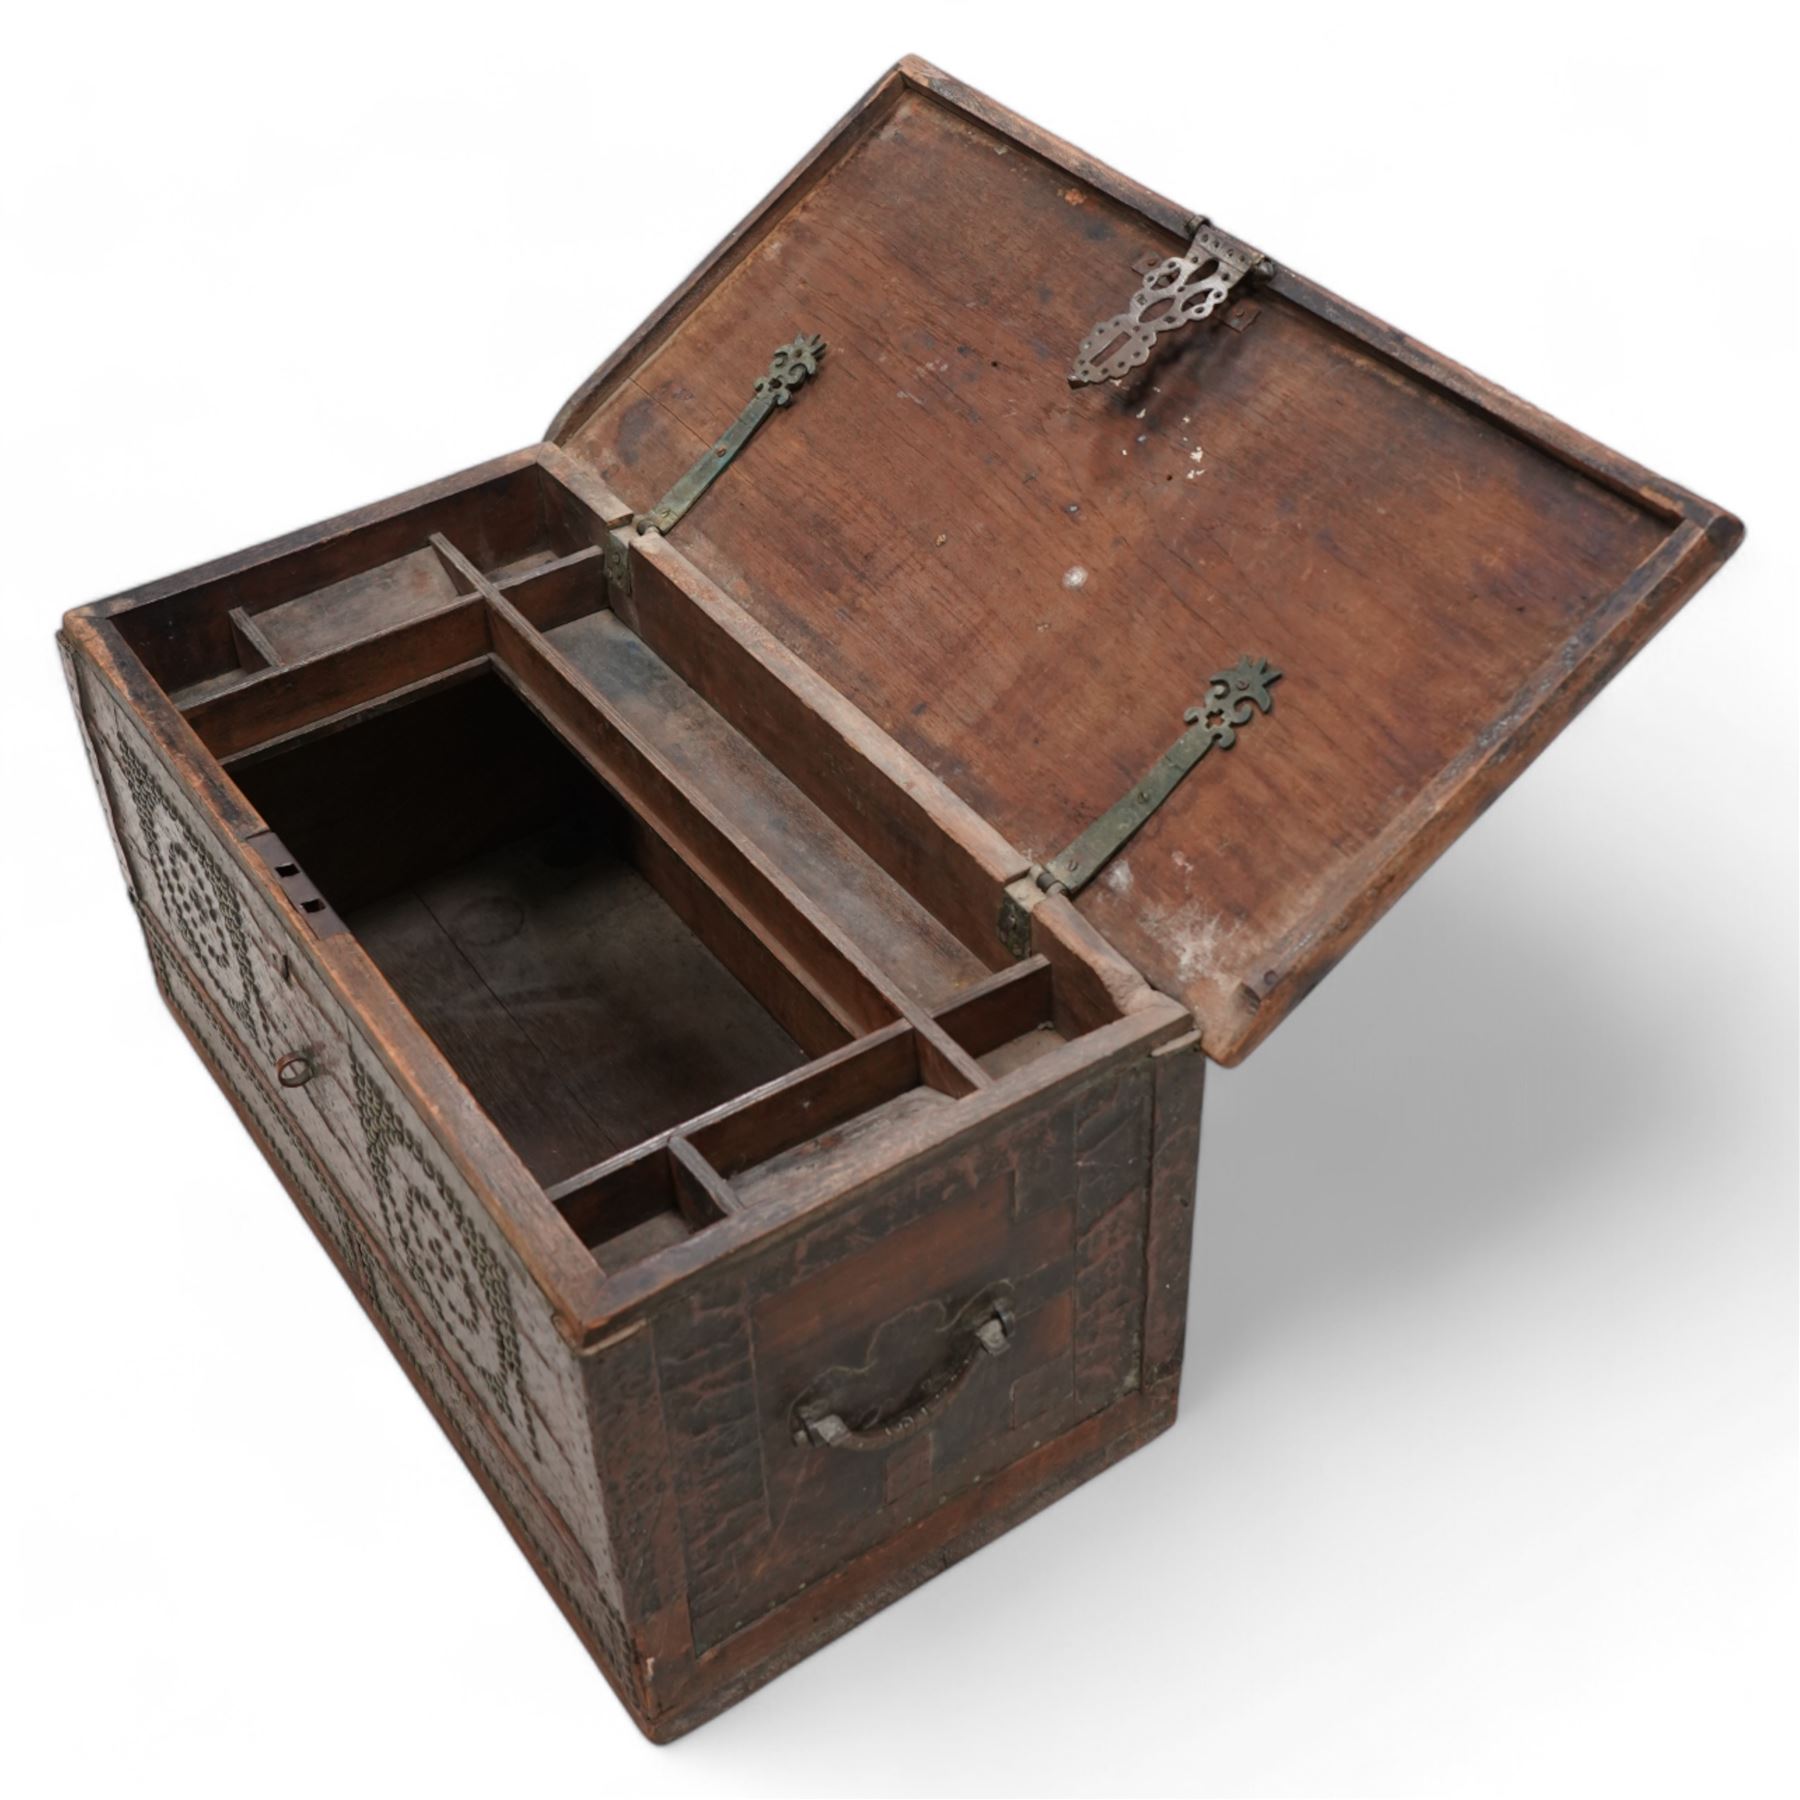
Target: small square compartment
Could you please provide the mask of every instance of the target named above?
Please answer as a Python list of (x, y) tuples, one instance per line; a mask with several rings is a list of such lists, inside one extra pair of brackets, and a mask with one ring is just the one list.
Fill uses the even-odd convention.
[(120, 617), (120, 631), (155, 679), (203, 732), (210, 703), (367, 642), (387, 643), (465, 605), (481, 583), (529, 593), (528, 615), (540, 624), (578, 615), (583, 597), (595, 594), (605, 522), (537, 462), (523, 459), (515, 469), (470, 484), (442, 484), (323, 545), (233, 560), (205, 579), (153, 606)]

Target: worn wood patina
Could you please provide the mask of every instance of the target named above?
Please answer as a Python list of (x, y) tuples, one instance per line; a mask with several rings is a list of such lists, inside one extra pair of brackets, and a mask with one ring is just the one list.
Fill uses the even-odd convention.
[(1170, 1424), (1181, 1368), (1204, 1061), (1241, 1058), (1736, 546), (1736, 520), (1558, 424), (917, 61), (901, 63), (564, 407), (541, 445), (68, 615), (61, 638), (80, 721), (159, 987), (174, 1014), (642, 1730), (661, 1741), (685, 1731)]

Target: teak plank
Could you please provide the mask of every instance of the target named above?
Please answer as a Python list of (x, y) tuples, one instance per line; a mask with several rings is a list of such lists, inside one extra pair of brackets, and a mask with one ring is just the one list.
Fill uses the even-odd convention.
[(884, 973), (920, 1004), (931, 1008), (988, 972), (984, 964), (888, 875), (611, 613), (594, 613), (546, 632), (546, 636), (645, 740), (655, 744), (666, 764), (693, 791), (703, 794), (778, 863), (821, 910), (832, 915)]
[(728, 1179), (801, 1142), (917, 1088), (920, 1075), (917, 1036), (906, 1024), (895, 1024), (817, 1062), (777, 1090), (753, 1102), (684, 1128), (683, 1135), (708, 1164)]
[(666, 842), (702, 883), (716, 891), (784, 964), (803, 971), (835, 1016), (864, 1030), (888, 1023), (904, 1001), (829, 919), (820, 914), (737, 828), (662, 766), (660, 756), (613, 716), (580, 672), (496, 594), (491, 601), (496, 669), (628, 807)]
[(701, 939), (782, 1028), (810, 1055), (825, 1054), (841, 1046), (856, 1033), (856, 1014), (835, 1002), (827, 985), (819, 983), (806, 966), (764, 935), (719, 895), (666, 839), (644, 822), (630, 819), (626, 827), (635, 866), (694, 935)]
[(448, 568), (434, 550), (423, 548), (361, 574), (252, 614), (251, 621), (268, 647), (272, 662), (299, 663), (346, 643), (401, 624), (454, 603), (459, 593)]
[(455, 939), (418, 894), (408, 889), (361, 908), (349, 923), (362, 944), (537, 1179), (549, 1185), (578, 1172), (602, 1155), (625, 1147), (565, 1084), (559, 1061), (546, 1052), (482, 978)]
[(370, 635), (325, 649), (302, 663), (275, 666), (244, 677), (227, 689), (191, 703), (186, 709), (187, 720), (217, 758), (225, 759), (299, 728), (384, 697), (398, 687), (435, 675), (487, 652), (487, 615), (480, 598), (455, 598), (438, 610), (415, 615)]
[(643, 640), (782, 771), (839, 827), (975, 952), (993, 962), (1003, 961), (992, 894), (1025, 872), (1027, 862), (999, 832), (686, 559), (676, 545), (653, 534), (634, 542), (629, 594), (620, 599), (622, 615)]
[(777, 1194), (790, 1201), (833, 1191), (879, 1144), (903, 1131), (921, 1117), (952, 1103), (941, 1092), (918, 1086), (888, 1100), (879, 1102), (819, 1132), (817, 1136), (779, 1152), (738, 1176), (733, 1187), (741, 1206), (754, 1209), (768, 1195)]
[[(513, 1139), (533, 1172), (549, 1184), (805, 1062), (804, 1052), (753, 999), (611, 844), (566, 826), (508, 844), (420, 881), (413, 890), (421, 913), (377, 912), (374, 937), (364, 934), (367, 912), (346, 921), (505, 1131), (514, 1117), (533, 1120), (510, 1100), (515, 1070), (497, 1084), (485, 1060), (473, 1067), (436, 1026), (462, 1026), (457, 1043), (490, 1031), (526, 1041), (559, 1079), (538, 1097), (564, 1120), (561, 1133), (546, 1145), (533, 1133), (539, 1156)], [(416, 953), (409, 923), (436, 931), (443, 949), (432, 957)]]
[(937, 1015), (936, 1023), (994, 1079), (1024, 1067), (1068, 1040), (1054, 1023), (1055, 1001), (1052, 968), (1048, 958), (1038, 954), (968, 990)]

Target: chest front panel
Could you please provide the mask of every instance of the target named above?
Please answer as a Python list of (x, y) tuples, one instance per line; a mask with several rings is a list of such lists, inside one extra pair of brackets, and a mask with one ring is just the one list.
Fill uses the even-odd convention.
[(308, 1153), (348, 1198), (361, 1229), (380, 1245), (449, 1360), (458, 1368), (564, 1525), (601, 1569), (609, 1564), (582, 1391), (573, 1358), (554, 1331), (532, 1282), (464, 1179), (397, 1087), (366, 1038), (313, 975), (299, 944), (238, 869), (149, 742), (95, 679), (85, 680), (96, 752), (138, 900), (168, 954), (180, 960)]
[[(632, 1662), (625, 1626), (610, 1596), (610, 1586), (510, 1446), (496, 1433), (491, 1410), (446, 1357), (434, 1329), (294, 1122), (263, 1073), (218, 1014), (210, 996), (161, 928), (149, 922), (145, 936), (159, 985), (177, 1017), (275, 1165), (300, 1209), (470, 1465), (475, 1469), (557, 1597), (616, 1674), (627, 1676)], [(369, 1505), (380, 1506), (380, 1496), (365, 1496)]]

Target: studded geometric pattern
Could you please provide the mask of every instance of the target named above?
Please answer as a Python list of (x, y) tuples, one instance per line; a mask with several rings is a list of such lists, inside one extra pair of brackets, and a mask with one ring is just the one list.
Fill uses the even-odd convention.
[(534, 1412), (526, 1392), (516, 1313), (507, 1272), (425, 1150), (352, 1050), (350, 1054), (356, 1101), (386, 1240), (421, 1298), (506, 1420), (525, 1434), (534, 1458), (543, 1461)]
[(274, 1048), (273, 1027), (257, 980), (240, 898), (215, 854), (205, 845), (120, 730), (109, 745), (124, 776), (165, 916), (179, 933), (195, 965), (251, 1045)]
[[(427, 1140), (350, 1045), (346, 1045), (355, 1117), (346, 1121), (364, 1140), (354, 1195), (361, 1228), (385, 1242), (399, 1274), (413, 1284), (421, 1305), (522, 1456), (539, 1465), (564, 1511), (583, 1510), (567, 1483), (590, 1488), (593, 1480), (554, 1436), (528, 1389), (512, 1280), (499, 1252), (469, 1209), (470, 1201), (443, 1173)], [(295, 1035), (292, 1010), (271, 983), (274, 957), (267, 930), (221, 857), (117, 708), (107, 705), (97, 732), (121, 818), (129, 818), (132, 859), (146, 914), (167, 928), (173, 955), (200, 983), (254, 1061), (264, 1048), (273, 1056), (288, 1050)]]
[(544, 1529), (545, 1498), (535, 1492), (508, 1457), (498, 1453), (465, 1386), (430, 1339), (408, 1298), (393, 1282), (329, 1177), (227, 1030), (219, 1027), (184, 966), (152, 928), (144, 934), (165, 997), (201, 1046), (214, 1073), (256, 1122), (264, 1150), (276, 1160), (303, 1212), (338, 1255), (346, 1275), (416, 1383), (434, 1403), (439, 1419), (466, 1460), (479, 1472), (557, 1595), (619, 1679), (635, 1681), (634, 1659), (622, 1619), (595, 1585), (592, 1562), (561, 1534)]
[(216, 1074), (258, 1123), (265, 1145), (289, 1179), (290, 1187), (304, 1198), (303, 1208), (337, 1250), (353, 1280), (372, 1305), (380, 1307), (372, 1256), (361, 1234), (348, 1215), (329, 1176), (279, 1104), (271, 1100), (248, 1059), (228, 1031), (211, 1029), (206, 1007), (181, 960), (167, 951), (159, 934), (153, 928), (145, 933), (163, 995), (197, 1038), (211, 1051)]

